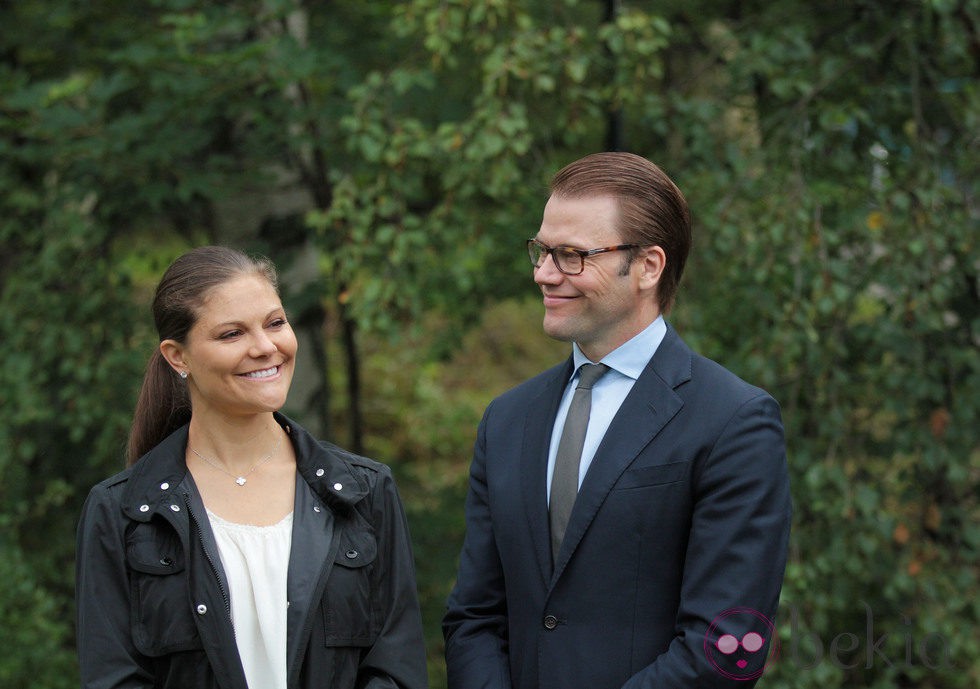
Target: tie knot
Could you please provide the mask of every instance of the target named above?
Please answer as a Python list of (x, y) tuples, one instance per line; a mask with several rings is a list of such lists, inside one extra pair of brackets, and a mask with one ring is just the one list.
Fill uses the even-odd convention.
[(580, 369), (578, 384), (576, 389), (591, 389), (601, 376), (607, 371), (609, 367), (603, 364), (584, 364)]

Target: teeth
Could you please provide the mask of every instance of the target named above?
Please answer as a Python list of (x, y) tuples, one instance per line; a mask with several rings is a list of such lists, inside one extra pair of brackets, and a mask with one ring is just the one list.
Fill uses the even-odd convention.
[(278, 367), (274, 367), (272, 368), (248, 373), (243, 375), (246, 377), (251, 378), (264, 378), (269, 377), (275, 375), (278, 371)]

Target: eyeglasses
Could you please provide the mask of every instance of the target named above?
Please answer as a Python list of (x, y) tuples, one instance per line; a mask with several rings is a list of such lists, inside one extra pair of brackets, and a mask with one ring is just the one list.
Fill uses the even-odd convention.
[(585, 250), (564, 246), (550, 247), (535, 239), (527, 239), (527, 245), (528, 253), (533, 266), (537, 268), (543, 264), (548, 254), (552, 256), (556, 266), (561, 273), (568, 275), (578, 275), (583, 272), (585, 259), (598, 254), (636, 248), (642, 246), (638, 244), (623, 244), (614, 246)]

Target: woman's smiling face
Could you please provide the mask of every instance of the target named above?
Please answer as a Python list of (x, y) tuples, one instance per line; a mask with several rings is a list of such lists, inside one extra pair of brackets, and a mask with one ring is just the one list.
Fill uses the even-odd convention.
[(285, 403), (291, 382), (297, 347), (297, 341), (274, 287), (263, 276), (247, 274), (219, 285), (207, 295), (197, 314), (197, 319), (183, 344), (169, 339), (161, 343), (161, 351), (175, 369), (186, 372), (193, 414), (236, 416), (275, 411)]

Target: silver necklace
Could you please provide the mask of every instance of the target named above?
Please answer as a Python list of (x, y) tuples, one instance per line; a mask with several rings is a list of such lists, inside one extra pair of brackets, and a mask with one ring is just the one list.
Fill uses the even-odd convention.
[(247, 482), (247, 477), (252, 473), (261, 465), (273, 457), (279, 448), (282, 438), (280, 435), (273, 449), (265, 456), (256, 462), (248, 471), (241, 475), (237, 475), (230, 472), (213, 460), (199, 453), (193, 448), (188, 445), (189, 450), (209, 465), (227, 475), (235, 479), (235, 483), (239, 486), (244, 486)]

